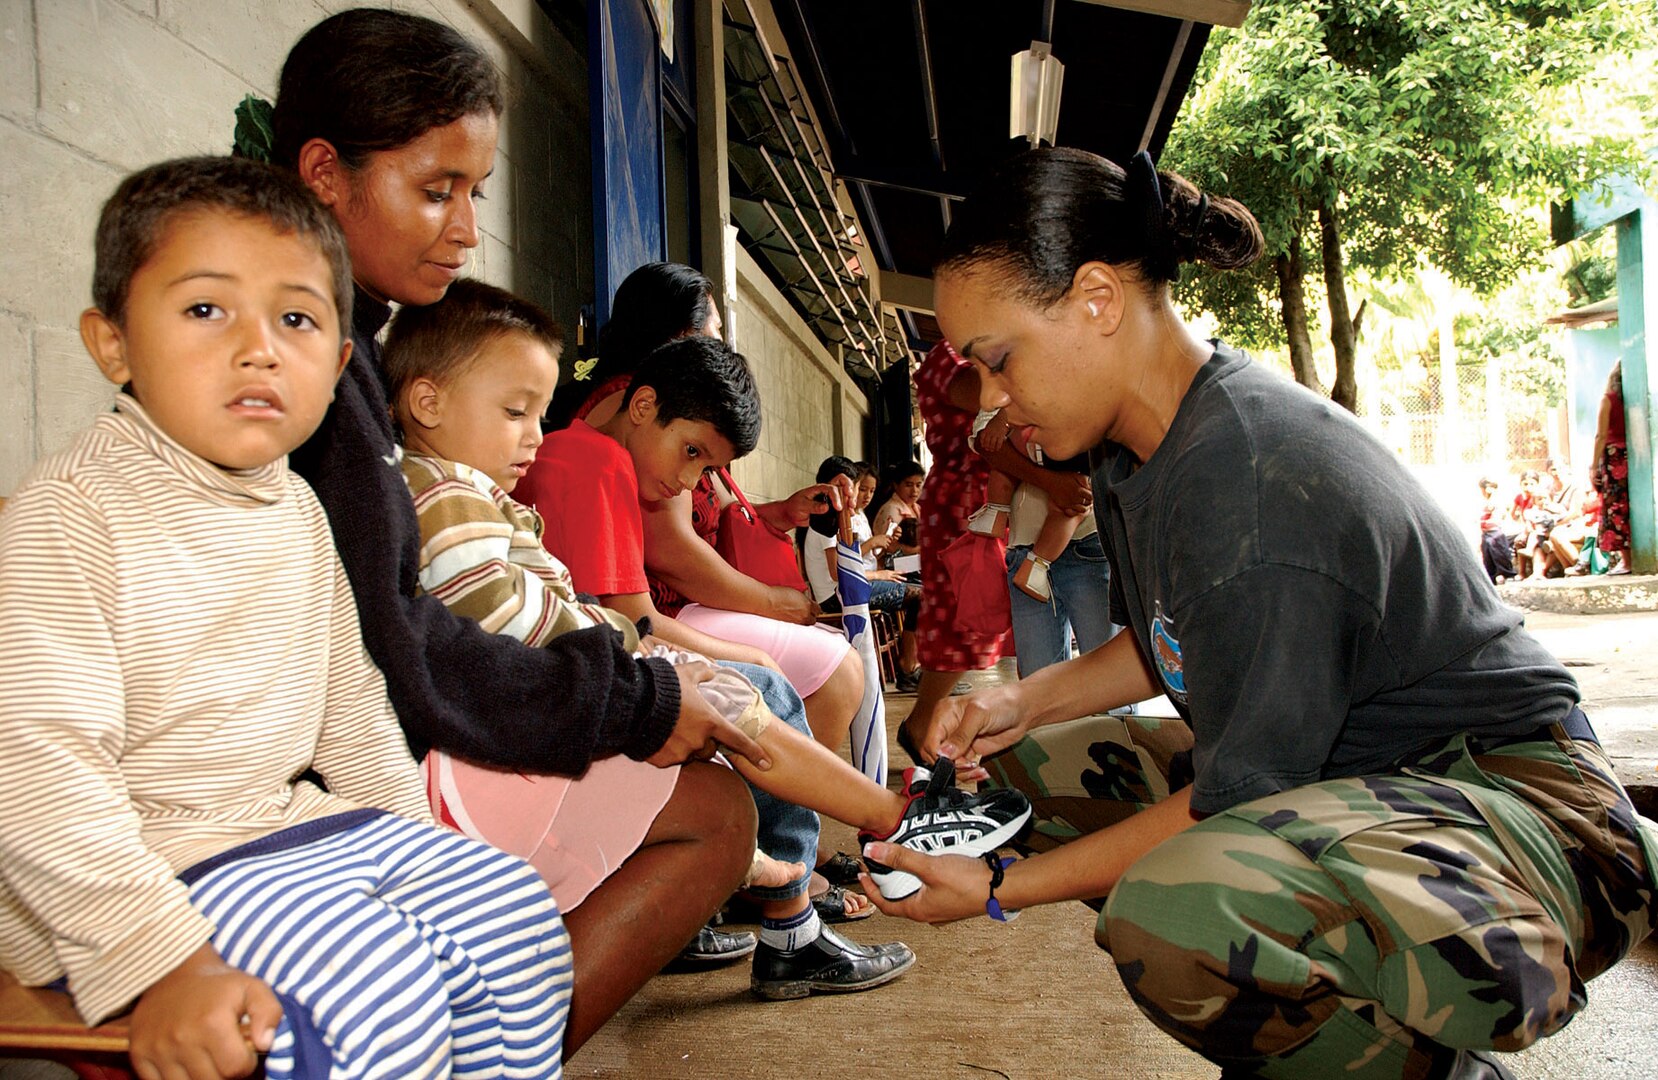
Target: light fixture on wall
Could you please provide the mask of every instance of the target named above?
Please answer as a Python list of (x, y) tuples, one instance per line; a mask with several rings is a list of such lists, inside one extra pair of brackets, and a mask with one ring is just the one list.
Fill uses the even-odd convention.
[(1055, 141), (1064, 71), (1064, 65), (1052, 53), (1051, 43), (1033, 40), (1029, 49), (1012, 55), (1009, 138), (1025, 137), (1033, 149), (1044, 141), (1052, 145)]

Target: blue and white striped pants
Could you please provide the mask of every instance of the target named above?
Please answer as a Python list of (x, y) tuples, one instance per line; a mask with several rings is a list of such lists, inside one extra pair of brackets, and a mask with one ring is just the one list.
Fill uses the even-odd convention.
[(550, 892), (527, 863), (464, 836), (386, 814), (364, 814), (342, 831), (327, 831), (342, 819), (314, 822), (230, 852), (186, 872), (193, 904), (218, 927), (212, 942), (227, 962), (269, 983), (282, 1002), (285, 1014), (265, 1066), (268, 1078), (558, 1077), (573, 974), (569, 940)]

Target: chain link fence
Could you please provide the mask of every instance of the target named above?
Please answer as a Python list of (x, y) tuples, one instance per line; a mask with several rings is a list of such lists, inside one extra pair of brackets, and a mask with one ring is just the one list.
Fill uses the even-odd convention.
[(1504, 379), (1501, 358), (1450, 366), (1451, 380), (1443, 366), (1419, 366), (1387, 371), (1371, 371), (1360, 387), (1358, 415), (1363, 422), (1409, 466), (1449, 469), (1459, 472), (1469, 469), (1508, 472), (1540, 468), (1549, 458), (1563, 459), (1561, 406), (1549, 404), (1546, 395), (1521, 388)]

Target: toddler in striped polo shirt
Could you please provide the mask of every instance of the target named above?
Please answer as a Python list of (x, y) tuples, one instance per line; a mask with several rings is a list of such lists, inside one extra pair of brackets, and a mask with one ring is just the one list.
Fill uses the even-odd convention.
[(27, 986), (63, 985), (88, 1024), (131, 1009), (131, 1059), (140, 1076), (245, 1077), (263, 1062), (266, 1077), (558, 1076), (572, 974), (569, 943), (553, 896), (525, 862), (432, 824), (417, 769), (360, 633), (355, 605), (321, 506), (286, 457), (320, 425), (350, 350), (351, 268), (339, 226), (295, 176), (247, 160), (197, 158), (164, 163), (128, 177), (105, 206), (98, 228), (93, 307), (82, 316), (82, 338), (102, 373), (122, 388), (113, 411), (34, 469), (0, 518), (0, 730), (11, 757), (0, 795), (0, 964)]

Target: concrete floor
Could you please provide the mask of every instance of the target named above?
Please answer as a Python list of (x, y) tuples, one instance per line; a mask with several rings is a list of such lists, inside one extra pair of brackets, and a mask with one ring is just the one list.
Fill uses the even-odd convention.
[[(980, 919), (935, 929), (878, 915), (844, 929), (861, 942), (904, 940), (916, 950), (920, 962), (898, 982), (870, 993), (765, 1004), (749, 996), (747, 963), (713, 971), (654, 979), (568, 1066), (570, 1077), (826, 1078), (851, 1076), (1031, 1080), (1067, 1077), (1133, 1078), (1137, 1080), (1214, 1080), (1219, 1070), (1161, 1033), (1134, 1008), (1107, 957), (1092, 942), (1093, 913), (1078, 903), (1032, 909), (1005, 927)], [(1654, 782), (1658, 743), (1658, 613), (1627, 615), (1532, 615), (1527, 625), (1578, 674), (1588, 710), (1626, 778)], [(1648, 942), (1624, 963), (1589, 986), (1590, 1004), (1564, 1031), (1505, 1062), (1521, 1080), (1627, 1080), (1658, 1077), (1658, 944)], [(887, 696), (890, 729), (909, 711), (910, 696)], [(853, 851), (851, 830), (826, 822), (826, 837)], [(893, 745), (891, 761), (906, 760)]]

